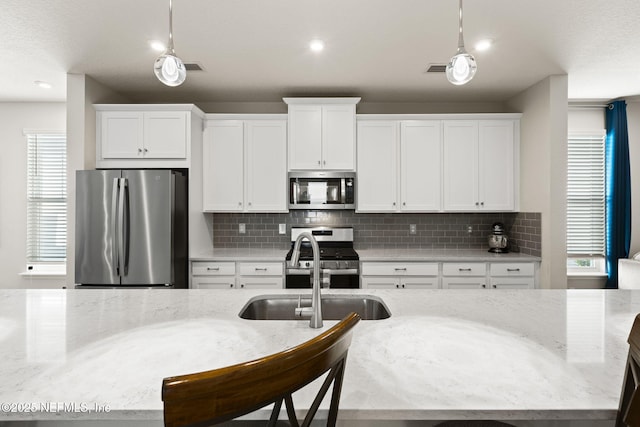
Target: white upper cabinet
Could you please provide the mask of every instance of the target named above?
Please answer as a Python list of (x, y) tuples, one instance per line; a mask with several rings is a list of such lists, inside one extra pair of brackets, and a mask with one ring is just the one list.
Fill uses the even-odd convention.
[(360, 121), (357, 128), (358, 136), (356, 194), (357, 212), (395, 212), (398, 208), (398, 180), (397, 175), (398, 157), (398, 121)]
[(430, 121), (403, 121), (401, 125), (400, 146), (400, 207), (402, 211), (422, 212), (433, 211), (439, 211), (441, 207), (442, 140), (441, 133), (441, 121), (437, 120)]
[(316, 170), (320, 169), (337, 170), (355, 170), (355, 141), (356, 129), (355, 106), (361, 98), (284, 98), (284, 102), (288, 104), (289, 152), (289, 170)]
[(439, 211), (441, 207), (441, 155), (442, 151), (441, 120), (387, 121), (372, 120), (358, 122), (358, 151), (357, 208), (358, 212), (422, 212)]
[(203, 210), (207, 212), (287, 212), (286, 120), (208, 120), (205, 131), (203, 153)]
[(446, 120), (443, 125), (444, 149), (444, 211), (517, 211), (518, 161), (518, 137), (519, 127), (516, 120)]
[[(201, 133), (203, 113), (192, 104), (159, 105), (151, 104), (95, 104), (97, 129), (96, 166), (104, 168), (132, 168), (136, 167), (147, 168), (153, 167), (164, 168), (175, 167), (188, 168), (190, 164), (190, 156), (193, 131)], [(194, 139), (199, 141), (199, 136)]]
[(244, 208), (244, 123), (239, 120), (222, 120), (218, 121), (209, 121), (205, 127), (203, 142), (203, 210), (221, 212), (242, 212)]

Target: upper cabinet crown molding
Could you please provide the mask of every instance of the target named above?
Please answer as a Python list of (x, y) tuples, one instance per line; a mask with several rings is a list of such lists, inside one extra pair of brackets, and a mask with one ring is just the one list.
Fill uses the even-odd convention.
[(202, 119), (204, 119), (206, 115), (203, 111), (194, 104), (93, 104), (96, 111), (185, 111), (190, 112)]
[(437, 114), (357, 114), (356, 118), (358, 122), (372, 120), (372, 121), (381, 120), (458, 120), (520, 120), (522, 116), (522, 113), (465, 113), (461, 114), (453, 113), (441, 113)]
[(355, 105), (359, 103), (361, 99), (360, 97), (312, 97), (308, 98), (300, 97), (287, 97), (282, 100), (288, 105), (305, 104), (310, 105), (333, 104), (350, 104)]

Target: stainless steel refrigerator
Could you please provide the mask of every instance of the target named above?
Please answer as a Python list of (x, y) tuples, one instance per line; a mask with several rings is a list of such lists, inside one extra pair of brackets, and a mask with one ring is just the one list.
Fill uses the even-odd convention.
[(75, 282), (79, 288), (100, 287), (146, 287), (155, 286), (183, 288), (188, 287), (187, 269), (188, 223), (187, 179), (181, 172), (168, 170), (85, 170), (76, 172)]

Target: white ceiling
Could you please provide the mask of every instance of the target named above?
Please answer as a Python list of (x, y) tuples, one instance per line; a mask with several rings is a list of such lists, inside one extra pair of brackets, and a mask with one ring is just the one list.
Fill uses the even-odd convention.
[[(445, 63), (457, 51), (457, 0), (173, 0), (175, 50), (184, 62), (198, 62), (206, 71), (189, 72), (185, 84), (174, 89), (157, 82), (151, 67), (158, 54), (149, 48), (148, 40), (168, 38), (168, 0), (1, 0), (0, 29), (4, 58), (0, 73), (0, 101), (65, 101), (66, 73), (83, 73), (139, 102), (278, 101), (284, 96), (362, 96), (366, 102), (498, 102), (509, 98), (551, 74), (569, 74), (569, 99), (605, 100), (640, 95), (640, 0), (467, 0), (464, 4), (465, 45), (478, 62), (478, 73), (471, 83), (458, 87), (449, 84), (443, 74), (424, 74), (430, 63)], [(320, 55), (310, 52), (307, 46), (312, 37), (324, 40), (327, 48)], [(473, 52), (476, 40), (492, 37), (495, 44), (488, 52)], [(50, 82), (55, 87), (47, 90), (34, 86), (35, 79)]]

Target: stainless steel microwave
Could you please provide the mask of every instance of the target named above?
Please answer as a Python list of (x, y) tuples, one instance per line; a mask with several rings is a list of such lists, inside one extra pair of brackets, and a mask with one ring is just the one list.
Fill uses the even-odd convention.
[(355, 209), (355, 172), (333, 172), (314, 171), (310, 172), (289, 172), (289, 209)]

